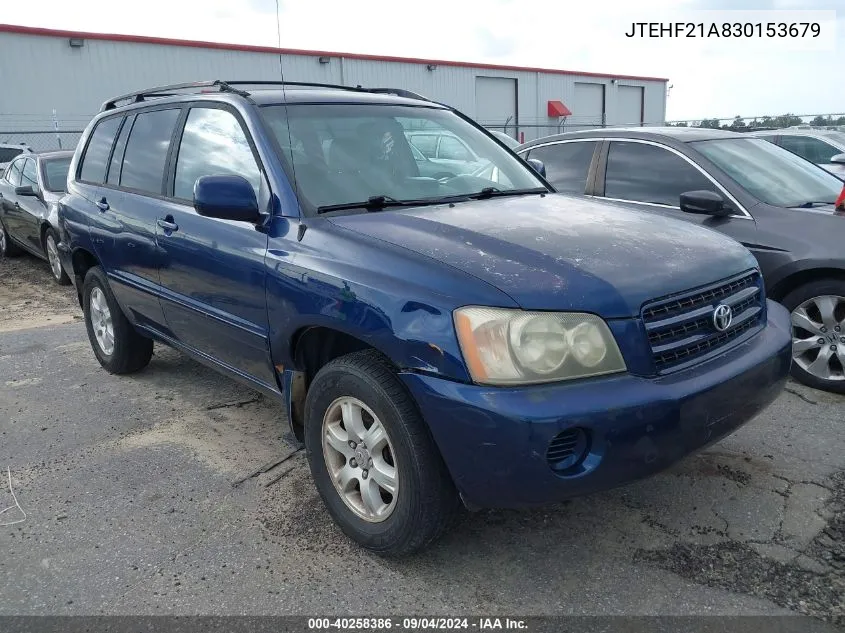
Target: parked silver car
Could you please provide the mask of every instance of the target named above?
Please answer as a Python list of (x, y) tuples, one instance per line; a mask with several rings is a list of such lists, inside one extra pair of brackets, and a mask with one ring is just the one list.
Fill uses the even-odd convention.
[(32, 149), (24, 143), (0, 143), (0, 172), (1, 174), (16, 157), (23, 153), (32, 153)]
[(832, 130), (804, 127), (792, 127), (780, 129), (752, 132), (748, 134), (767, 140), (788, 150), (818, 165), (841, 179), (845, 180), (845, 132), (837, 130)]

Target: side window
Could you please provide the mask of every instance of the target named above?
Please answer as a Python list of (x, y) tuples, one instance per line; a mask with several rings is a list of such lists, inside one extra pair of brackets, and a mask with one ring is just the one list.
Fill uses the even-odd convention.
[(560, 143), (534, 148), (529, 151), (528, 157), (538, 159), (544, 163), (547, 178), (557, 191), (584, 194), (586, 187), (589, 169), (592, 161), (597, 141), (583, 141), (577, 142)]
[(473, 157), (465, 146), (457, 139), (450, 136), (443, 136), (441, 139), (438, 154), (438, 158), (443, 159), (448, 159), (462, 161), (472, 161)]
[(16, 186), (20, 185), (24, 159), (18, 159), (10, 166), (7, 178), (11, 185)]
[(161, 195), (164, 175), (164, 170), (172, 134), (180, 112), (180, 109), (167, 109), (141, 113), (137, 115), (126, 145), (120, 179), (120, 186), (138, 191)]
[(21, 182), (21, 186), (28, 186), (37, 187), (37, 177), (35, 160), (31, 159), (26, 159), (23, 166)]
[(818, 139), (808, 136), (783, 135), (781, 139), (781, 145), (786, 149), (814, 163), (825, 163), (829, 162), (831, 157), (841, 152), (840, 150)]
[(79, 175), (80, 180), (96, 183), (104, 183), (107, 163), (111, 149), (121, 118), (115, 117), (106, 119), (98, 123), (92, 134), (83, 158)]
[(174, 197), (192, 201), (194, 184), (199, 177), (207, 175), (219, 175), (228, 174), (242, 176), (251, 183), (258, 198), (261, 181), (261, 174), (241, 125), (232, 113), (223, 109), (201, 108), (192, 108), (186, 121), (179, 148), (174, 181)]
[(688, 191), (701, 190), (718, 191), (714, 184), (697, 169), (682, 158), (663, 148), (647, 144), (630, 142), (611, 142), (607, 160), (605, 186), (605, 196), (610, 198), (660, 204), (678, 207), (680, 194)]
[(437, 136), (433, 134), (414, 134), (409, 136), (410, 142), (414, 146), (427, 158), (435, 158), (437, 142)]
[(107, 183), (111, 185), (118, 186), (120, 181), (121, 168), (123, 156), (130, 130), (134, 121), (134, 116), (130, 115), (125, 120), (120, 130), (107, 173)]

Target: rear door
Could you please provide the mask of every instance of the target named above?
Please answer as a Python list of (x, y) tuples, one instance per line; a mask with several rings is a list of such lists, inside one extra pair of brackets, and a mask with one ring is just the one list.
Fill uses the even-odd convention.
[(43, 248), (40, 239), (40, 231), (41, 219), (45, 216), (47, 207), (43, 199), (38, 182), (36, 159), (31, 157), (25, 159), (21, 179), (21, 186), (29, 186), (38, 194), (31, 196), (17, 196), (18, 205), (14, 208), (19, 214), (19, 235), (29, 249), (39, 253), (43, 253)]
[(259, 157), (244, 122), (235, 110), (221, 104), (204, 104), (191, 107), (172, 155), (167, 202), (158, 209), (157, 243), (162, 256), (160, 274), (163, 310), (171, 332), (179, 342), (215, 360), (234, 372), (247, 376), (276, 391), (275, 373), (270, 359), (265, 281), (265, 258), (268, 242), (268, 235), (253, 224), (202, 217), (193, 209), (193, 189), (197, 178), (206, 175), (233, 174), (243, 176), (253, 185), (261, 210), (269, 210), (270, 193)]
[(22, 212), (18, 196), (15, 192), (15, 187), (20, 186), (25, 159), (21, 157), (12, 162), (7, 171), (0, 190), (0, 204), (2, 208), (3, 223), (9, 236), (18, 242), (24, 242), (23, 229), (21, 224)]
[[(756, 224), (750, 214), (722, 187), (696, 163), (676, 150), (651, 141), (610, 139), (603, 169), (599, 169), (596, 181), (596, 197), (615, 201), (637, 209), (653, 213), (658, 216), (655, 221), (659, 222), (659, 216), (670, 217), (698, 224), (726, 234), (742, 243), (751, 250), (755, 252), (757, 235)], [(718, 193), (736, 209), (732, 216), (722, 217), (686, 213), (680, 210), (680, 193), (697, 190), (706, 190)]]

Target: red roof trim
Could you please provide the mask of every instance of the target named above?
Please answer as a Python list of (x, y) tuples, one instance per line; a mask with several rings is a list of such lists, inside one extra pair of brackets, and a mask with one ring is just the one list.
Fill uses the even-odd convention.
[(601, 78), (668, 82), (666, 78), (611, 74), (531, 67), (427, 59), (325, 51), (293, 49), (226, 43), (119, 34), (95, 33), (51, 29), (18, 25), (0, 24), (0, 32), (53, 37), (72, 37), (96, 40), (190, 47), (251, 52), (315, 56), (329, 56), (365, 60), (402, 63), (433, 64), (446, 66), (529, 72), (540, 72), (552, 74), (572, 75)]

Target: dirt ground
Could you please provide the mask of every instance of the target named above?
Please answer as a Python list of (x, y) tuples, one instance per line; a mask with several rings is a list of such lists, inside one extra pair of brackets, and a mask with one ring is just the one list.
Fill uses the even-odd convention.
[[(781, 397), (760, 416), (717, 445), (652, 478), (611, 491), (536, 510), (468, 512), (440, 543), (410, 560), (388, 561), (357, 549), (332, 523), (315, 492), (303, 454), (294, 450), (281, 406), (159, 345), (148, 369), (129, 377), (108, 376), (93, 359), (73, 289), (55, 285), (44, 263), (27, 256), (0, 262), (0, 470), (9, 466), (20, 509), (0, 515), (0, 614), (297, 614), (460, 613), (640, 615), (799, 614), (845, 627), (845, 398), (790, 383)], [(0, 478), (0, 510), (12, 504), (4, 480)]]

